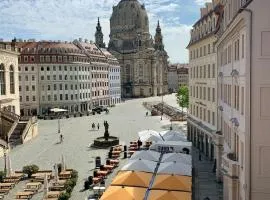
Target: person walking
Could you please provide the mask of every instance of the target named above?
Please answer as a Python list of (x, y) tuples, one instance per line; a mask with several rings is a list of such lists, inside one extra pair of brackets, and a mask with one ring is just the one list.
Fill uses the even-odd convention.
[(100, 127), (99, 124), (99, 122), (97, 125), (98, 131)]
[(95, 129), (95, 123), (92, 123), (92, 129)]
[(60, 143), (64, 142), (63, 141), (63, 136), (64, 135), (60, 134)]

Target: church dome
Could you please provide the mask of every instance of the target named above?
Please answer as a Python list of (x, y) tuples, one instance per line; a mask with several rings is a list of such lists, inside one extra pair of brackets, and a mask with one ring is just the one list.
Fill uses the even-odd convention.
[[(111, 36), (115, 36), (119, 38), (119, 36), (125, 37), (126, 36), (131, 37), (136, 35), (139, 34), (149, 33), (149, 22), (148, 18), (147, 13), (143, 4), (140, 4), (138, 0), (121, 0), (118, 4), (118, 5), (113, 7), (113, 12), (110, 20)], [(118, 34), (121, 33), (120, 35)]]

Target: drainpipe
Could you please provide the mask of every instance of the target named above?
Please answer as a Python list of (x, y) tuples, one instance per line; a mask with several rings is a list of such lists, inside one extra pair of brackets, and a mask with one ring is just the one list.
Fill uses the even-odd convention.
[(252, 114), (251, 105), (252, 105), (251, 100), (252, 102), (251, 94), (252, 78), (251, 74), (252, 58), (252, 39), (253, 37), (252, 32), (253, 28), (252, 24), (253, 20), (253, 14), (252, 10), (246, 8), (242, 8), (239, 10), (244, 11), (245, 11), (249, 13), (250, 18), (249, 23), (250, 21), (249, 32), (250, 52), (249, 59), (249, 63), (247, 73), (248, 71), (248, 80), (249, 78), (248, 85), (248, 90), (249, 94), (248, 98), (249, 98), (248, 104), (246, 107), (250, 109), (248, 109), (247, 122), (248, 126), (247, 127), (247, 131), (249, 138), (248, 137), (249, 153), (249, 158), (248, 172), (249, 176), (246, 176), (247, 180), (245, 187), (247, 190), (245, 199), (251, 199), (251, 175), (252, 177), (251, 168), (251, 148), (252, 144), (251, 129), (251, 112)]

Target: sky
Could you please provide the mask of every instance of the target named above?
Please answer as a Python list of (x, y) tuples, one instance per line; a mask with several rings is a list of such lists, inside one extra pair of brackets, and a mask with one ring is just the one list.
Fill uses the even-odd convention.
[[(112, 7), (118, 4), (119, 0), (0, 0), (0, 38), (6, 40), (10, 40), (14, 38), (44, 40), (51, 40), (72, 41), (79, 38), (94, 40), (94, 34), (96, 29), (97, 19), (99, 16), (105, 41), (108, 45), (110, 28), (109, 20), (112, 13)], [(160, 20), (165, 48), (168, 53), (170, 63), (188, 63), (188, 52), (186, 48), (190, 38), (190, 31), (194, 23), (199, 19), (200, 13), (200, 7), (204, 6), (204, 3), (212, 0), (139, 0), (140, 3), (144, 3), (148, 14), (150, 25), (150, 33), (154, 36), (157, 24), (157, 20)]]

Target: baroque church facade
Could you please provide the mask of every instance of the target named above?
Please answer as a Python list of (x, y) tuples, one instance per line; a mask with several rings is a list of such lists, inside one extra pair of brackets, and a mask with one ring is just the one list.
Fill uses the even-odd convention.
[[(159, 22), (158, 23), (154, 40), (152, 38), (149, 31), (149, 22), (147, 12), (144, 5), (140, 4), (138, 0), (121, 0), (118, 5), (113, 7), (113, 12), (110, 21), (110, 39), (108, 49), (119, 61), (121, 68), (121, 81), (122, 95), (124, 98), (139, 97), (145, 97), (161, 95), (168, 93), (167, 69), (168, 67), (168, 56), (163, 44), (163, 39)], [(95, 36), (97, 45), (103, 49), (104, 46), (102, 30), (99, 21), (98, 23)]]

